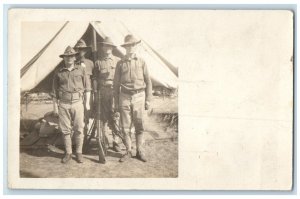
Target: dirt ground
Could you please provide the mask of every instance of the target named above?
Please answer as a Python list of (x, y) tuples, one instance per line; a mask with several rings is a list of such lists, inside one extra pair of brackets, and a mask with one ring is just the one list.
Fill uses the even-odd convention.
[[(173, 178), (178, 176), (178, 153), (177, 130), (177, 125), (170, 127), (170, 120), (166, 119), (166, 112), (177, 113), (177, 98), (173, 99), (169, 99), (155, 98), (152, 104), (153, 112), (147, 116), (147, 125), (145, 135), (145, 149), (148, 161), (145, 163), (140, 161), (133, 157), (129, 161), (122, 163), (118, 162), (121, 155), (121, 153), (116, 153), (109, 149), (106, 159), (106, 164), (100, 164), (98, 161), (97, 147), (95, 140), (91, 142), (88, 153), (84, 155), (84, 163), (80, 164), (75, 161), (75, 154), (72, 159), (68, 164), (62, 164), (61, 159), (64, 154), (63, 146), (55, 146), (51, 145), (45, 146), (34, 146), (26, 148), (21, 147), (20, 154), (20, 177), (39, 178), (113, 178), (115, 177), (122, 178)], [(52, 104), (39, 103), (37, 104), (29, 104), (26, 111), (25, 105), (22, 106), (22, 118), (21, 125), (28, 127), (31, 125), (29, 121), (34, 121), (43, 116), (47, 112), (52, 110)], [(122, 153), (126, 151), (122, 144)], [(28, 132), (21, 131), (21, 134), (28, 134)]]

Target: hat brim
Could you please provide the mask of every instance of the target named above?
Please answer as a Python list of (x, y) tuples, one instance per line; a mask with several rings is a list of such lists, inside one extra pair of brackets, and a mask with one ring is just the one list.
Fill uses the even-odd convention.
[(135, 45), (141, 43), (141, 40), (140, 40), (136, 42), (128, 42), (121, 45), (123, 47), (131, 45)]
[(116, 47), (116, 45), (110, 43), (104, 42), (97, 42), (100, 44), (109, 46)]
[(74, 49), (78, 49), (82, 50), (85, 49), (83, 50), (88, 50), (92, 48), (91, 46), (88, 46), (84, 47), (74, 47)]
[(61, 58), (68, 56), (71, 57), (71, 56), (75, 56), (79, 53), (77, 51), (76, 53), (68, 54), (62, 54), (58, 56)]

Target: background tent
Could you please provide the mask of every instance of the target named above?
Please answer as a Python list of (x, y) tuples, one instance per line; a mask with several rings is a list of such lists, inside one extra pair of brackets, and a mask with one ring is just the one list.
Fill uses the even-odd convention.
[[(96, 38), (97, 42), (102, 41), (104, 37), (109, 36), (118, 47), (114, 50), (113, 54), (121, 58), (125, 52), (123, 48), (118, 46), (123, 43), (124, 37), (131, 32), (127, 29), (125, 25), (115, 20), (105, 20), (105, 22), (69, 22), (50, 22), (51, 34), (49, 32), (47, 23), (43, 25), (33, 23), (32, 26), (38, 26), (36, 27), (30, 27), (30, 29), (39, 28), (32, 38), (32, 41), (26, 41), (28, 46), (32, 44), (31, 48), (26, 50), (25, 57), (21, 58), (24, 65), (21, 69), (21, 91), (33, 91), (48, 92), (51, 87), (52, 77), (56, 67), (61, 67), (63, 61), (58, 55), (62, 53), (68, 45), (74, 46), (79, 39), (83, 38), (88, 45), (93, 46), (93, 38)], [(178, 74), (174, 66), (152, 49), (147, 43), (143, 41), (138, 54), (144, 58), (149, 68), (150, 74), (153, 82), (153, 86), (162, 86), (171, 89), (177, 89), (177, 76)], [(90, 53), (86, 55), (91, 59), (95, 56), (101, 56), (101, 52), (99, 50), (97, 55)]]

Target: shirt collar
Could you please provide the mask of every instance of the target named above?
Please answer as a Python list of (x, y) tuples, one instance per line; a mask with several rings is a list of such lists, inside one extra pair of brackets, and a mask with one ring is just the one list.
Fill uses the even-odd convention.
[(124, 59), (126, 61), (133, 60), (131, 59), (137, 60), (137, 58), (136, 54), (134, 54), (130, 57), (126, 56), (125, 54)]
[(112, 61), (112, 54), (111, 54), (107, 55), (107, 56), (103, 58), (104, 60), (111, 59)]
[(82, 59), (81, 57), (78, 61), (78, 63), (85, 63), (83, 62), (87, 59), (84, 57)]
[[(73, 70), (78, 69), (78, 65), (76, 64), (75, 63), (71, 71), (73, 71)], [(69, 69), (64, 66), (64, 67), (61, 68), (60, 71), (66, 70), (70, 71)]]

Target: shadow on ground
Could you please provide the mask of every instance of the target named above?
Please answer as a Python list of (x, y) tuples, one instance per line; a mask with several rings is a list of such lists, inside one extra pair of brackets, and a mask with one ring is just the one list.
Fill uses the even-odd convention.
[(22, 150), (20, 156), (20, 176), (23, 178), (35, 177), (36, 178), (113, 178), (117, 177), (121, 178), (125, 177), (128, 178), (170, 178), (177, 177), (178, 173), (178, 160), (177, 141), (174, 142), (170, 141), (153, 141), (145, 143), (145, 148), (148, 161), (145, 163), (140, 161), (135, 158), (131, 158), (129, 161), (122, 163), (119, 162), (119, 157), (113, 157), (110, 155), (106, 157), (107, 161), (106, 164), (100, 164), (98, 160), (98, 156), (93, 149), (91, 153), (89, 153), (84, 155), (84, 163), (80, 164), (74, 160), (75, 156), (73, 154), (73, 159), (67, 164), (62, 164), (61, 159), (64, 153), (61, 149), (61, 151), (54, 152), (48, 149), (30, 149)]

